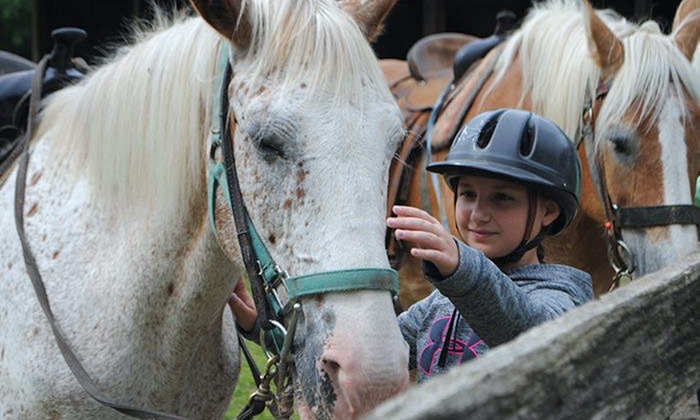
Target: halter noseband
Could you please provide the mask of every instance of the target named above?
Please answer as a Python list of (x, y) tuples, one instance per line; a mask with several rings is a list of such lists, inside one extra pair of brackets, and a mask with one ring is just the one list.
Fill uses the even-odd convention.
[[(218, 62), (217, 81), (220, 85), (221, 93), (213, 105), (209, 143), (208, 195), (209, 218), (212, 227), (216, 233), (215, 206), (218, 185), (226, 186), (223, 191), (233, 216), (241, 252), (251, 286), (261, 329), (260, 343), (267, 353), (265, 332), (269, 332), (273, 347), (269, 353), (268, 374), (282, 379), (277, 382), (279, 392), (283, 383), (287, 382), (288, 366), (291, 362), (292, 345), (295, 328), (301, 308), (299, 301), (302, 297), (327, 293), (363, 290), (389, 290), (395, 298), (399, 294), (398, 272), (389, 268), (361, 268), (331, 271), (292, 277), (276, 263), (261, 238), (248, 214), (242, 195), (236, 170), (229, 114), (228, 86), (232, 77), (232, 70), (229, 60), (228, 48), (222, 46)], [(217, 157), (223, 153), (223, 162)], [(285, 317), (291, 316), (285, 324)], [(216, 153), (220, 147), (222, 153)], [(269, 401), (275, 397), (268, 396)]]
[(586, 89), (586, 104), (582, 113), (579, 135), (576, 144), (577, 150), (584, 141), (591, 149), (589, 153), (593, 155), (592, 160), (589, 154), (589, 163), (592, 162), (597, 175), (596, 187), (602, 200), (606, 219), (604, 226), (606, 230), (605, 236), (608, 248), (608, 254), (611, 265), (615, 272), (610, 290), (631, 280), (631, 275), (635, 269), (634, 255), (627, 244), (622, 240), (622, 229), (672, 225), (677, 224), (693, 224), (700, 227), (700, 208), (693, 205), (672, 205), (629, 207), (621, 207), (613, 202), (608, 189), (605, 176), (605, 169), (601, 153), (597, 153), (593, 147), (595, 139), (594, 132), (595, 120), (597, 116), (594, 112), (595, 104), (604, 100), (608, 93), (613, 82), (612, 78), (605, 81), (601, 79), (596, 89), (595, 98), (591, 98)]

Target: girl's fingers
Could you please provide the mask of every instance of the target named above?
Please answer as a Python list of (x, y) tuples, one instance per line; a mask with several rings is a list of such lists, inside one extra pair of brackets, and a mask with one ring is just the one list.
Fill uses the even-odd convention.
[[(443, 242), (452, 240), (452, 235), (440, 225), (434, 225), (417, 219), (409, 220), (404, 220), (401, 217), (401, 220), (394, 223), (387, 222), (388, 227), (395, 229), (397, 239), (402, 240), (410, 241), (414, 240), (412, 234), (415, 233), (420, 233), (429, 235), (435, 239)], [(422, 238), (418, 238), (419, 241)]]
[(413, 257), (424, 260), (429, 261), (434, 264), (443, 277), (448, 277), (455, 272), (459, 263), (459, 257), (451, 256), (449, 250), (438, 250), (414, 248), (410, 252)]
[(250, 308), (255, 308), (254, 300), (250, 294), (247, 290), (245, 284), (245, 278), (241, 277), (235, 287), (233, 292), (233, 296), (239, 301), (239, 306), (241, 303)]
[(405, 216), (414, 217), (426, 220), (431, 222), (435, 222), (437, 220), (427, 212), (421, 209), (415, 207), (394, 205), (391, 210), (398, 216)]
[(439, 235), (443, 233), (449, 235), (449, 232), (439, 223), (420, 218), (407, 216), (400, 216), (398, 217), (394, 217), (388, 218), (386, 222), (388, 227), (396, 229), (415, 230), (429, 231)]
[(232, 294), (228, 303), (234, 314), (239, 325), (246, 331), (250, 331), (255, 325), (257, 314), (255, 307), (250, 305), (242, 300), (237, 294)]
[(393, 217), (387, 219), (387, 226), (396, 229), (419, 230), (432, 230), (432, 225), (428, 222), (426, 220), (412, 217)]
[[(449, 245), (445, 239), (430, 232), (405, 230), (398, 230), (394, 233), (398, 239), (411, 243), (421, 248), (425, 248), (441, 250), (447, 248)], [(449, 237), (448, 240), (452, 240)]]
[(448, 256), (443, 252), (438, 250), (418, 248), (412, 248), (411, 251), (411, 255), (416, 258), (429, 261), (431, 262), (441, 271), (440, 267), (444, 266), (448, 260)]

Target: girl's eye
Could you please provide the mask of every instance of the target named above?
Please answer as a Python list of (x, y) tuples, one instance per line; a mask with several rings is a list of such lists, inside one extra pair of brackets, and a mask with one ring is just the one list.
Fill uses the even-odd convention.
[(514, 199), (513, 197), (507, 194), (502, 193), (498, 193), (494, 195), (494, 199), (497, 201), (513, 201)]
[(476, 197), (476, 193), (474, 191), (468, 190), (463, 190), (460, 195), (465, 197), (468, 198), (474, 198)]

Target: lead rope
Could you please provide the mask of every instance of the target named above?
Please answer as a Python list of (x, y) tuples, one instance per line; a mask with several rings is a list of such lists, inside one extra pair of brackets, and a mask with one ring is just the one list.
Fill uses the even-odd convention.
[(86, 371), (77, 357), (71, 349), (62, 330), (55, 320), (37, 264), (24, 230), (24, 205), (28, 165), (30, 157), (29, 144), (37, 124), (37, 118), (39, 103), (41, 99), (43, 79), (49, 56), (45, 55), (38, 65), (32, 81), (32, 85), (26, 133), (19, 140), (19, 148), (21, 155), (17, 176), (15, 194), (15, 219), (16, 227), (21, 244), (26, 268), (41, 307), (51, 328), (60, 351), (66, 363), (81, 386), (93, 399), (102, 405), (134, 418), (164, 420), (187, 420), (187, 418), (118, 403), (101, 392)]

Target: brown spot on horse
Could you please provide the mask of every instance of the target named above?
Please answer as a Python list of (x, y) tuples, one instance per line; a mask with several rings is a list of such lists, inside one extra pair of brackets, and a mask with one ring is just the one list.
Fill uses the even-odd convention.
[(32, 186), (37, 184), (37, 183), (40, 179), (42, 175), (42, 172), (40, 171), (35, 173), (34, 173), (31, 179), (31, 184)]
[(34, 203), (31, 207), (27, 214), (27, 217), (30, 217), (35, 216), (38, 210), (38, 203)]

